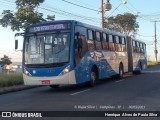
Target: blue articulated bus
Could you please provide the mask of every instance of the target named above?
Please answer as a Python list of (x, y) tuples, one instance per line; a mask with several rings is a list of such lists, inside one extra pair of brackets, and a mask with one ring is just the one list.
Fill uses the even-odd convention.
[[(76, 21), (72, 20), (63, 20), (59, 21), (46, 22), (37, 24), (29, 26), (25, 31), (24, 35), (23, 52), (23, 63), (22, 61), (23, 69), (23, 76), (25, 85), (49, 85), (53, 87), (64, 84), (68, 85), (71, 84), (79, 84), (87, 82), (94, 86), (97, 80), (102, 79), (116, 75), (117, 77), (122, 78), (125, 72), (139, 72), (144, 69), (145, 69), (147, 65), (146, 60), (146, 44), (141, 41), (133, 39), (128, 36), (90, 25)], [(16, 39), (16, 48), (17, 50), (18, 43)], [(19, 33), (14, 36), (20, 35)]]

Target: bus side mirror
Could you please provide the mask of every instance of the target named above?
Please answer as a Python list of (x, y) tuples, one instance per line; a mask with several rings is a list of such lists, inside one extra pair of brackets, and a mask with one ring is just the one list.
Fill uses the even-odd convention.
[(18, 48), (18, 40), (15, 40), (15, 50), (19, 49)]

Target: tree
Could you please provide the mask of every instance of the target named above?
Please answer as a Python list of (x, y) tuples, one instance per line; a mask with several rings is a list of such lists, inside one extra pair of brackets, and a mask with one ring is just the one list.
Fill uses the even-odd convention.
[[(45, 21), (47, 20), (43, 18), (43, 13), (38, 13), (36, 10), (37, 7), (41, 5), (40, 4), (44, 2), (44, 0), (16, 0), (16, 11), (14, 14), (12, 11), (8, 10), (4, 10), (2, 13), (2, 19), (0, 19), (0, 25), (2, 25), (4, 27), (11, 26), (11, 28), (14, 32), (16, 30), (18, 31), (22, 29), (23, 30), (25, 30), (26, 27), (32, 24), (34, 24), (44, 21)], [(50, 20), (54, 20), (54, 18), (55, 17), (51, 16), (46, 17)]]
[(123, 14), (118, 14), (118, 15), (114, 17), (110, 17), (108, 18), (106, 23), (105, 26), (107, 28), (110, 30), (122, 33), (127, 35), (134, 36), (136, 35), (134, 34), (136, 34), (139, 27), (139, 26), (136, 20), (137, 16), (138, 15), (134, 15), (130, 13), (124, 13), (126, 14), (121, 15)]
[(55, 15), (49, 16), (51, 15), (47, 15), (47, 18), (45, 18), (49, 21), (54, 21), (55, 19)]
[(3, 59), (2, 57), (0, 63), (3, 65), (1, 66), (8, 65), (12, 64), (11, 60), (8, 56), (4, 55)]

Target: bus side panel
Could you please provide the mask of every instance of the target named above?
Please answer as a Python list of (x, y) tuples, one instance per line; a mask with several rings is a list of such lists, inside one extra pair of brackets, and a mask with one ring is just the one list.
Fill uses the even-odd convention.
[(101, 70), (106, 71), (101, 73), (104, 73), (103, 78), (112, 76), (117, 74), (116, 61), (115, 56), (116, 58), (115, 52), (109, 51), (104, 51), (103, 53), (102, 51), (104, 58), (103, 56), (103, 60), (102, 64), (103, 62), (102, 67), (103, 69)]
[[(142, 54), (137, 53), (133, 53), (133, 59), (134, 57), (133, 62), (133, 71), (137, 71), (141, 69), (142, 69), (142, 70), (147, 68), (147, 61), (144, 55)], [(141, 68), (140, 69), (140, 67), (141, 67)]]
[[(107, 60), (107, 56), (103, 54), (105, 53), (99, 52), (87, 52), (81, 60), (79, 64), (78, 63), (76, 67), (75, 68), (75, 72), (76, 80), (77, 84), (83, 83), (89, 81), (90, 81), (90, 74), (92, 69), (95, 64), (98, 69), (98, 75), (99, 79), (101, 79), (109, 77), (117, 74), (113, 69), (111, 66), (111, 62), (110, 64)], [(106, 53), (107, 55), (107, 52)], [(108, 56), (109, 58), (109, 55)]]
[(128, 72), (128, 53), (126, 52), (116, 52), (116, 55), (115, 62), (116, 60), (115, 64), (116, 68), (115, 66), (115, 71), (118, 75), (119, 72), (119, 67), (121, 62), (123, 65), (124, 72)]
[(80, 62), (76, 65), (75, 70), (75, 75), (77, 84), (83, 83), (90, 80), (89, 71), (90, 71), (90, 67), (93, 63), (94, 65), (94, 62), (92, 58), (91, 59), (90, 55), (88, 51), (83, 57)]
[[(105, 52), (96, 52), (98, 51), (94, 52), (92, 59), (94, 59), (95, 63), (96, 67), (97, 65), (98, 71), (98, 75), (99, 79), (102, 79), (110, 76), (114, 74), (115, 74), (115, 73), (109, 63), (107, 62), (106, 57), (104, 53)], [(92, 70), (93, 65), (92, 64), (91, 68)], [(91, 72), (91, 70), (89, 71)]]

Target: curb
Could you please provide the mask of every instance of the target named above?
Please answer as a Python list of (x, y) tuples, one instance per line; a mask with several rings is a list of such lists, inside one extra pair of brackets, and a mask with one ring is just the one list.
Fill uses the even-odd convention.
[(3, 94), (9, 93), (12, 92), (20, 91), (28, 89), (36, 88), (37, 87), (41, 87), (39, 86), (31, 86), (19, 85), (15, 85), (17, 86), (12, 86), (8, 87), (0, 88), (0, 95)]

